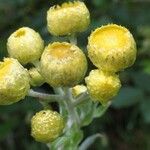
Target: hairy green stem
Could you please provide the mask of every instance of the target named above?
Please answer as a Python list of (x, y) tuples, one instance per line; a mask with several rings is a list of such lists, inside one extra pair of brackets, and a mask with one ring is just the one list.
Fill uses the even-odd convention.
[[(28, 96), (39, 98), (40, 98), (40, 102), (42, 103), (44, 108), (48, 108), (48, 103), (51, 102), (58, 102), (59, 104), (59, 111), (66, 121), (67, 122), (66, 127), (64, 131), (65, 133), (73, 127), (77, 134), (78, 134), (78, 130), (80, 133), (80, 129), (81, 125), (80, 122), (80, 118), (79, 118), (76, 106), (86, 101), (90, 98), (88, 93), (86, 92), (82, 93), (81, 95), (76, 98), (73, 97), (71, 88), (54, 88), (54, 90), (56, 94), (47, 94), (38, 92), (31, 89), (28, 94)], [(103, 135), (99, 134), (96, 134), (89, 137), (83, 142), (79, 148), (79, 150), (87, 150), (90, 145), (94, 143), (94, 141), (98, 138), (103, 138)], [(109, 103), (105, 106), (102, 106), (97, 108), (97, 104), (95, 104), (95, 111), (97, 111), (95, 116), (92, 118), (101, 116), (107, 110), (111, 103)], [(50, 150), (50, 143), (47, 144)], [(82, 138), (81, 139), (77, 142), (81, 142)]]
[[(58, 94), (63, 97), (63, 100), (61, 101), (59, 101), (59, 110), (62, 116), (65, 117), (67, 123), (64, 131), (64, 134), (67, 134), (65, 133), (72, 129), (72, 126), (76, 131), (77, 136), (80, 131), (80, 125), (79, 127), (80, 122), (77, 112), (74, 106), (73, 105), (73, 101), (76, 101), (73, 98), (72, 93), (70, 88), (54, 88), (55, 93)], [(47, 145), (49, 149), (51, 149), (51, 145), (49, 142)], [(62, 147), (60, 147), (57, 149), (63, 150)]]
[(53, 88), (55, 93), (61, 95), (59, 96), (64, 96), (64, 92), (62, 88), (60, 87), (58, 88)]
[(60, 95), (48, 94), (37, 92), (31, 89), (30, 89), (28, 93), (28, 97), (29, 96), (37, 98), (40, 98), (42, 101), (42, 99), (47, 102), (53, 102), (57, 101), (57, 102), (63, 99)]
[[(64, 99), (61, 101), (59, 101), (59, 112), (66, 120), (67, 115), (66, 117), (67, 112), (64, 101)], [(60, 87), (58, 88), (53, 88), (55, 93), (59, 95), (63, 98), (65, 97), (65, 94), (62, 88)]]
[(90, 98), (88, 93), (86, 92), (82, 93), (81, 95), (76, 98), (76, 99), (73, 103), (74, 107), (75, 107), (80, 104), (86, 101)]
[(84, 142), (80, 145), (79, 150), (87, 150), (89, 147), (90, 146), (94, 143), (97, 138), (105, 138), (105, 136), (99, 133), (95, 134), (91, 136), (86, 139), (84, 140), (86, 141), (82, 141)]
[(75, 107), (73, 105), (73, 101), (74, 101), (71, 91), (71, 89), (67, 88), (65, 88), (66, 99), (65, 100), (66, 107), (68, 111), (69, 116), (70, 115), (68, 119), (69, 119), (68, 122), (68, 126), (70, 126), (70, 127), (74, 124), (78, 126), (79, 126), (80, 122), (79, 117), (76, 110), (75, 111)]

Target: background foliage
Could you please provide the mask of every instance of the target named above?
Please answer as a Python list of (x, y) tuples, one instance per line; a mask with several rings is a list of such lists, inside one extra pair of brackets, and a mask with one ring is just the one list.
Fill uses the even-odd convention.
[[(86, 51), (87, 38), (92, 30), (99, 26), (109, 23), (115, 23), (123, 25), (130, 29), (136, 39), (138, 50), (137, 61), (133, 67), (121, 73), (122, 88), (119, 94), (115, 99), (112, 106), (102, 118), (95, 119), (89, 127), (84, 127), (85, 137), (98, 132), (105, 134), (105, 137), (96, 141), (90, 149), (95, 150), (150, 150), (150, 74), (150, 1), (148, 0), (84, 0), (90, 11), (91, 15), (91, 24), (88, 30), (78, 36), (79, 45)], [(19, 27), (26, 26), (33, 28), (40, 33), (47, 43), (56, 40), (48, 32), (46, 28), (46, 12), (50, 6), (64, 2), (64, 0), (0, 0), (0, 57), (2, 61), (3, 56), (7, 56), (6, 45), (7, 39), (11, 33)], [(16, 104), (9, 106), (0, 106), (0, 150), (47, 150), (47, 147), (43, 144), (34, 141), (30, 135), (30, 118), (35, 112), (41, 109), (41, 106), (36, 99), (27, 98), (26, 99)], [(50, 90), (50, 88), (44, 85), (45, 89)], [(58, 40), (64, 40), (67, 38), (63, 37)], [(94, 68), (90, 63), (89, 61), (90, 68)]]

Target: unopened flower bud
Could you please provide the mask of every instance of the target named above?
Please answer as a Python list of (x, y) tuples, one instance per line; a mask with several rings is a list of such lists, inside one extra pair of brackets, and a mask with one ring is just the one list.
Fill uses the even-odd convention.
[(87, 68), (87, 61), (85, 56), (83, 52), (76, 46), (69, 43), (63, 42), (64, 43), (55, 42), (53, 43), (48, 45), (45, 49), (42, 55), (41, 60), (41, 68), (40, 68), (42, 76), (44, 77), (47, 83), (54, 87), (69, 86), (73, 86), (79, 83), (83, 78), (86, 72)]
[(45, 81), (43, 77), (41, 75), (37, 69), (38, 68), (31, 68), (30, 70), (29, 68), (29, 72), (28, 70), (30, 77), (30, 84), (33, 86), (41, 86)]
[(16, 58), (20, 63), (25, 64), (30, 63), (39, 59), (43, 51), (44, 47), (44, 43), (40, 35), (32, 29), (27, 27), (23, 27), (12, 33), (8, 39), (7, 44), (8, 54), (9, 52), (10, 57)]
[(121, 86), (121, 85), (118, 75), (114, 74), (111, 75), (107, 73), (102, 72), (104, 71), (96, 70), (92, 70), (89, 75), (90, 76), (86, 77), (85, 81), (86, 81), (88, 91), (92, 100), (94, 101), (98, 101), (102, 103), (103, 104), (105, 104), (113, 98), (118, 92)]
[(48, 143), (56, 139), (62, 132), (64, 128), (64, 121), (60, 114), (56, 112), (49, 110), (43, 110), (39, 112), (34, 115), (31, 120), (31, 134), (35, 139), (37, 141), (44, 143)]
[(49, 9), (47, 13), (47, 24), (49, 32), (54, 35), (58, 36), (65, 35), (69, 35), (77, 32), (81, 32), (87, 29), (88, 26), (90, 22), (90, 15), (88, 10), (86, 6), (83, 2), (77, 1), (72, 2), (64, 3), (60, 6), (54, 6)]
[(6, 58), (3, 60), (5, 61), (0, 63), (0, 105), (8, 105), (16, 102), (24, 98), (28, 92), (30, 87), (29, 82), (29, 76), (27, 70), (21, 66), (21, 65), (16, 59), (10, 58)]
[(88, 45), (88, 54), (90, 59), (93, 63), (96, 66), (100, 69), (104, 71), (111, 72), (117, 72), (131, 66), (135, 62), (136, 56), (136, 44), (132, 35), (126, 28), (118, 25), (113, 24), (109, 24), (96, 29), (90, 36), (89, 38)]
[(87, 87), (83, 85), (77, 85), (72, 88), (72, 93), (74, 97), (76, 97), (83, 93), (87, 91)]

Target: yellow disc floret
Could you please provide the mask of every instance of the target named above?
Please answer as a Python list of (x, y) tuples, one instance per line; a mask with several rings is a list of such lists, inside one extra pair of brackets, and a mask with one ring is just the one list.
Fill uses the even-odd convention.
[(56, 139), (61, 134), (63, 129), (64, 129), (64, 123), (63, 119), (59, 113), (49, 110), (43, 110), (39, 112), (34, 115), (31, 121), (31, 134), (35, 139), (37, 141), (45, 143), (48, 143)]
[(6, 58), (3, 60), (5, 61), (0, 63), (0, 105), (8, 105), (16, 102), (24, 98), (26, 94), (27, 94), (30, 87), (29, 84), (29, 76), (27, 70), (23, 68), (19, 62), (15, 59), (11, 58)]
[(37, 69), (38, 68), (33, 68), (35, 67), (31, 68), (28, 70), (30, 77), (30, 84), (33, 86), (41, 86), (45, 81), (43, 77), (41, 75)]
[(26, 64), (35, 61), (39, 59), (43, 51), (44, 47), (44, 43), (40, 35), (32, 29), (27, 27), (23, 27), (12, 33), (8, 39), (7, 46), (8, 52), (11, 57), (18, 59), (19, 62), (23, 64)]
[(133, 37), (131, 33), (124, 27), (118, 25), (112, 24), (108, 24), (110, 25), (103, 26), (97, 29), (90, 35), (88, 45), (88, 54), (90, 59), (93, 63), (93, 64), (99, 68), (104, 71), (113, 72), (117, 72), (131, 66), (134, 62), (136, 58), (136, 45)]
[(48, 29), (51, 34), (59, 36), (60, 35), (69, 35), (77, 32), (81, 32), (87, 29), (88, 26), (90, 22), (90, 15), (88, 10), (84, 3), (79, 1), (75, 1), (73, 2), (64, 3), (60, 6), (54, 6), (49, 9), (47, 13), (47, 23)]
[(42, 55), (41, 60), (41, 68), (40, 68), (42, 75), (50, 85), (54, 87), (65, 86), (73, 86), (80, 82), (83, 78), (86, 72), (87, 68), (87, 61), (85, 56), (83, 52), (76, 46), (69, 43), (63, 42), (64, 43), (54, 42), (53, 44), (49, 44), (45, 49)]
[(121, 85), (118, 75), (114, 74), (111, 75), (107, 73), (102, 72), (104, 71), (96, 70), (92, 70), (89, 75), (85, 80), (86, 80), (87, 88), (91, 98), (94, 101), (98, 101), (102, 103), (103, 104), (105, 104), (113, 98), (118, 92), (121, 86)]

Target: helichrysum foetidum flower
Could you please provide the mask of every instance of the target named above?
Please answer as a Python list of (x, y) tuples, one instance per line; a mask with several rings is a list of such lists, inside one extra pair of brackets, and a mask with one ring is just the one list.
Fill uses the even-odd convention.
[(27, 70), (23, 68), (19, 62), (15, 59), (11, 58), (6, 58), (5, 57), (4, 62), (0, 62), (0, 105), (8, 105), (16, 102), (24, 98), (26, 94), (27, 94), (30, 87), (29, 82), (29, 76)]
[(53, 43), (48, 45), (45, 49), (42, 55), (41, 60), (41, 68), (40, 68), (42, 76), (44, 77), (47, 83), (54, 87), (65, 86), (73, 86), (80, 82), (83, 78), (86, 72), (87, 68), (87, 61), (85, 56), (83, 52), (76, 46), (69, 43), (64, 42), (60, 43), (59, 42), (55, 42)]
[(60, 114), (56, 112), (49, 110), (43, 110), (35, 114), (31, 120), (31, 134), (35, 139), (35, 140), (40, 142), (47, 143), (52, 141), (56, 139), (62, 132), (64, 128), (64, 121)]
[(63, 35), (67, 35), (72, 34), (77, 32), (81, 32), (87, 29), (88, 26), (90, 22), (90, 15), (88, 10), (84, 3), (79, 1), (76, 1), (72, 2), (64, 3), (60, 6), (54, 6), (49, 9), (47, 13), (47, 23), (48, 29), (51, 34), (59, 36)]
[(93, 63), (96, 66), (100, 69), (104, 71), (113, 72), (117, 72), (126, 68), (130, 66), (135, 62), (136, 56), (136, 45), (133, 37), (131, 33), (124, 27), (117, 25), (113, 24), (109, 24), (107, 25), (106, 25), (96, 29), (90, 36), (88, 42), (88, 54), (90, 59)]
[(33, 67), (34, 68), (30, 68), (28, 71), (30, 76), (30, 84), (33, 86), (40, 86), (46, 81), (44, 79), (39, 72), (38, 69)]
[(44, 49), (44, 43), (40, 35), (32, 29), (27, 27), (23, 27), (12, 33), (8, 39), (7, 44), (8, 54), (9, 52), (10, 57), (16, 58), (20, 63), (25, 64), (35, 61), (39, 59)]
[(91, 98), (94, 101), (98, 101), (102, 103), (103, 104), (105, 104), (113, 98), (118, 92), (121, 86), (121, 85), (118, 75), (114, 74), (110, 75), (110, 74), (104, 72), (97, 69), (98, 70), (92, 70), (89, 75), (85, 80), (86, 80), (87, 88)]

